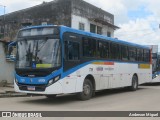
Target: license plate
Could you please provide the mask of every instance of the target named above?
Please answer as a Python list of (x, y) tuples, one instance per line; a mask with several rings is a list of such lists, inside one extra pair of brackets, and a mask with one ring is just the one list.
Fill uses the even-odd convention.
[(30, 91), (35, 91), (35, 86), (29, 86), (26, 88)]

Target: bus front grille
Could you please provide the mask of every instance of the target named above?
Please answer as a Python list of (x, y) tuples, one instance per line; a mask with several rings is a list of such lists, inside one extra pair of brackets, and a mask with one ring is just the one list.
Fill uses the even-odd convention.
[(25, 91), (32, 91), (41, 92), (45, 91), (46, 87), (45, 85), (41, 85), (35, 86), (32, 85), (32, 86), (32, 87), (36, 88), (33, 90), (29, 90), (28, 87), (30, 87), (31, 85), (22, 85), (18, 85), (20, 90)]

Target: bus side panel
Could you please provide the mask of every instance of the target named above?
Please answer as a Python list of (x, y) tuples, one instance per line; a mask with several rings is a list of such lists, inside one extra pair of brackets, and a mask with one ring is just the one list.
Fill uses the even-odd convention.
[(76, 92), (76, 86), (75, 88), (77, 80), (78, 79), (77, 76), (73, 75), (68, 75), (70, 76), (66, 77), (61, 80), (60, 81), (61, 85), (62, 83), (63, 93), (72, 93)]
[(101, 89), (99, 88), (100, 84), (99, 86), (100, 80), (100, 74), (98, 73), (96, 73), (96, 66), (92, 64), (88, 64), (90, 65), (87, 65), (79, 69), (77, 73), (78, 73), (77, 76), (81, 76), (78, 80), (77, 78), (76, 88), (76, 92), (81, 92), (83, 89), (83, 85), (84, 81), (86, 78), (86, 77), (90, 75), (94, 78), (95, 82), (95, 89), (97, 90)]

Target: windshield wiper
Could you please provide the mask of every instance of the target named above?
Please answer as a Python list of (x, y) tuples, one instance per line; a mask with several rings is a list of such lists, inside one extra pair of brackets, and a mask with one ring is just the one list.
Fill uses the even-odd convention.
[(39, 51), (38, 48), (38, 40), (36, 46), (35, 59), (36, 63), (37, 61), (37, 56)]
[(32, 67), (32, 59), (33, 53), (31, 51), (31, 44), (29, 44), (29, 47), (27, 51), (26, 50), (27, 53), (26, 58), (27, 60), (25, 61), (29, 61), (29, 67)]
[(47, 38), (46, 36), (45, 41), (42, 41), (44, 42), (40, 44), (42, 44), (38, 50), (39, 45), (39, 41), (37, 40), (36, 46), (34, 47), (36, 47), (35, 54), (35, 62), (38, 63), (41, 61), (39, 57), (38, 56), (37, 58), (38, 54), (45, 45), (48, 40), (48, 36)]

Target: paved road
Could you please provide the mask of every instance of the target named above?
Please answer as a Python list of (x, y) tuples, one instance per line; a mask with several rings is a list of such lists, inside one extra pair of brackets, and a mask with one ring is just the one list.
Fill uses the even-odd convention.
[[(148, 85), (146, 86), (140, 86), (138, 90), (135, 92), (128, 91), (127, 89), (108, 90), (97, 93), (95, 97), (93, 99), (86, 101), (78, 101), (74, 95), (63, 96), (60, 96), (55, 99), (51, 100), (47, 99), (43, 96), (29, 97), (7, 98), (0, 98), (0, 111), (160, 111), (160, 85)], [(55, 118), (58, 120), (62, 120), (65, 118)], [(123, 118), (114, 118), (117, 120), (121, 119), (124, 120)], [(130, 118), (130, 120), (136, 120), (136, 118)], [(146, 118), (141, 118), (142, 120), (144, 119), (146, 120)], [(100, 120), (103, 119), (102, 117)], [(157, 120), (159, 119), (158, 117)]]

